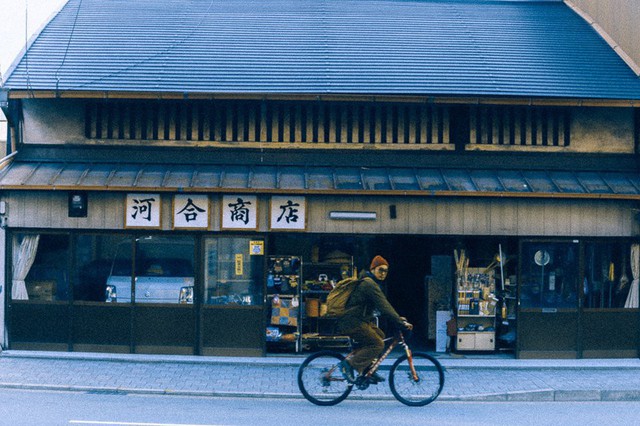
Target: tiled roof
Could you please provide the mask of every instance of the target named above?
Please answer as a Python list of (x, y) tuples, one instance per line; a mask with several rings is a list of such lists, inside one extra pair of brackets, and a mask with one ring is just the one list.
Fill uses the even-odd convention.
[(636, 173), (624, 172), (518, 170), (514, 169), (488, 170), (393, 167), (366, 168), (350, 167), (207, 165), (193, 165), (50, 161), (46, 162), (13, 161), (0, 171), (0, 190), (77, 190), (122, 191), (203, 192), (255, 192), (266, 193), (345, 194), (439, 196), (492, 196), (573, 198), (640, 199), (640, 176)]
[(88, 0), (71, 0), (47, 25), (9, 75), (5, 85), (9, 89), (76, 91), (115, 91), (196, 93), (380, 94), (443, 96), (498, 96), (628, 100), (640, 100), (640, 80), (591, 27), (561, 1), (491, 0)]

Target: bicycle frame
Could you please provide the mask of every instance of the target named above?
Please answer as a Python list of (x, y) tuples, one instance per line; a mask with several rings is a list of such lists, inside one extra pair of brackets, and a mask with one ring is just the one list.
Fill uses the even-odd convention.
[[(411, 371), (413, 380), (418, 381), (418, 376), (413, 363), (412, 352), (405, 340), (402, 332), (398, 331), (395, 336), (384, 339), (384, 342), (392, 341), (391, 342), (384, 351), (373, 364), (364, 376), (365, 378), (369, 379), (378, 369), (382, 362), (386, 359), (396, 346), (401, 345), (404, 349), (407, 356)], [(352, 357), (354, 350), (345, 357), (348, 359)]]

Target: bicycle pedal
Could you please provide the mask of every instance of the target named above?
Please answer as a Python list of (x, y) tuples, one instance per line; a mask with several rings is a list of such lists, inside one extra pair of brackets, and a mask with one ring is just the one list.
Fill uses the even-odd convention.
[(368, 381), (372, 384), (378, 384), (385, 381), (386, 379), (378, 374), (377, 371), (370, 376), (368, 377)]
[(355, 386), (360, 390), (366, 390), (371, 384), (370, 380), (364, 376), (358, 376), (355, 382)]

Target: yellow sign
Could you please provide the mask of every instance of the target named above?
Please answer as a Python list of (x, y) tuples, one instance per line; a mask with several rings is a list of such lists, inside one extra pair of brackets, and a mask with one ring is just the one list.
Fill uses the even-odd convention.
[(235, 275), (239, 276), (243, 275), (243, 255), (241, 254), (236, 254), (235, 257)]
[(250, 241), (250, 255), (264, 255), (264, 241)]

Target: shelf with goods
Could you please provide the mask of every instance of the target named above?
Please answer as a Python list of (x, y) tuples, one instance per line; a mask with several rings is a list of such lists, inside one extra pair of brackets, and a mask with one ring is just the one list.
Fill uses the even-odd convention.
[[(331, 330), (324, 329), (322, 318), (326, 310), (326, 299), (328, 294), (338, 282), (353, 275), (354, 271), (352, 258), (345, 258), (341, 260), (329, 262), (313, 262), (305, 263), (305, 267), (304, 276), (301, 293), (301, 297), (304, 309), (301, 310), (302, 318), (302, 343), (303, 347), (310, 346), (316, 346), (320, 337), (328, 342), (331, 339), (320, 336), (330, 334)], [(337, 342), (341, 345), (345, 342)]]
[(456, 320), (457, 326), (456, 351), (494, 351), (496, 347), (496, 309), (498, 300), (495, 295), (495, 281), (493, 271), (485, 268), (470, 268), (466, 266), (459, 269), (457, 274), (456, 297)]
[(497, 328), (498, 332), (497, 341), (501, 349), (506, 350), (511, 350), (515, 349), (516, 334), (517, 316), (518, 306), (517, 291), (516, 276), (512, 275), (505, 279), (504, 288), (501, 292), (501, 299), (499, 321)]
[(269, 308), (268, 310), (266, 337), (268, 349), (300, 352), (301, 322), (301, 280), (303, 268), (301, 257), (297, 256), (268, 256), (267, 261), (267, 267), (266, 276), (267, 290), (266, 303)]

